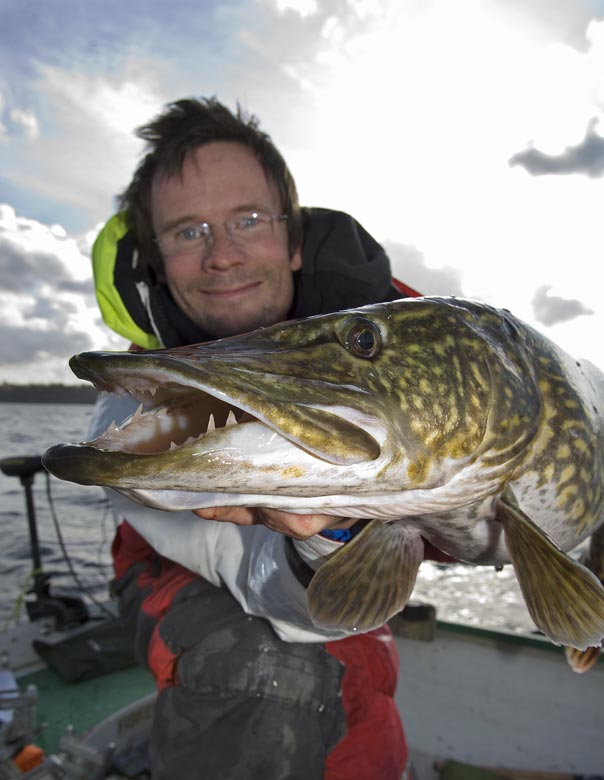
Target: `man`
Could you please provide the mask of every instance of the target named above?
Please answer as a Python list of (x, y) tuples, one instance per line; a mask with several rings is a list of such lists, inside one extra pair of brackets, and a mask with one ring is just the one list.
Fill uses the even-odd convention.
[[(285, 778), (311, 780), (400, 780), (406, 767), (407, 750), (394, 699), (398, 661), (389, 628), (351, 637), (315, 630), (305, 612), (304, 587), (323, 558), (355, 534), (355, 520), (318, 514), (300, 516), (274, 510), (229, 507), (171, 515), (135, 506), (116, 494), (112, 500), (121, 522), (113, 546), (117, 595), (140, 662), (152, 668), (159, 686), (151, 746), (152, 777), (156, 780)], [(140, 347), (175, 346), (229, 336), (281, 321), (400, 297), (401, 291), (392, 284), (389, 262), (381, 247), (351, 218), (339, 212), (299, 208), (295, 184), (282, 157), (255, 120), (211, 100), (179, 100), (138, 132), (149, 146), (120, 202), (121, 211), (99, 235), (93, 253), (97, 294), (106, 322)], [(129, 411), (131, 403), (106, 395), (98, 402), (92, 427), (96, 434)]]

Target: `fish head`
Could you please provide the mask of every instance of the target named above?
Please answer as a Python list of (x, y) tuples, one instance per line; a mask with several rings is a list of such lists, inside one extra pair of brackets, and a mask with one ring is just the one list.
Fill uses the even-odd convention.
[(533, 416), (535, 402), (518, 367), (498, 352), (497, 329), (487, 338), (480, 318), (483, 312), (451, 299), (408, 299), (286, 322), (239, 336), (202, 344), (147, 352), (86, 352), (71, 359), (74, 374), (111, 393), (128, 393), (141, 401), (142, 409), (118, 425), (112, 425), (94, 441), (53, 446), (44, 456), (45, 466), (59, 478), (116, 488), (145, 503), (170, 509), (239, 504), (338, 514), (353, 503), (386, 504), (394, 495), (446, 486), (460, 471), (496, 450), (504, 455), (491, 468), (490, 485), (521, 452), (532, 432), (515, 421)]

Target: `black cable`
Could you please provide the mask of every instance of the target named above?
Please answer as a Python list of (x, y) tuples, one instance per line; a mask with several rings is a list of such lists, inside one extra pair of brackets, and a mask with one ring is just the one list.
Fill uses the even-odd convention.
[(115, 617), (113, 613), (88, 590), (81, 581), (73, 566), (65, 545), (54, 505), (54, 501), (51, 494), (50, 475), (47, 471), (46, 476), (46, 493), (52, 519), (59, 544), (69, 571), (72, 577), (80, 590), (103, 612), (111, 618)]

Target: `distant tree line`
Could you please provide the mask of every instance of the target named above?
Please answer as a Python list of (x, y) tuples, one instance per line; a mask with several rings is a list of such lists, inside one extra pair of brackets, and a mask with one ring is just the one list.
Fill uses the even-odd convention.
[(90, 385), (37, 384), (22, 385), (3, 383), (0, 386), (0, 402), (25, 403), (74, 403), (91, 404), (96, 400), (97, 392), (95, 388)]

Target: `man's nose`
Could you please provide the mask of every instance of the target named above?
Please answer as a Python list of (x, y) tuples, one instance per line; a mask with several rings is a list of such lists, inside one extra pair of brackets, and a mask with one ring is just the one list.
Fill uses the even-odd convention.
[(216, 270), (224, 270), (243, 262), (244, 256), (241, 250), (231, 238), (226, 225), (218, 225), (213, 228), (203, 254), (203, 267)]

